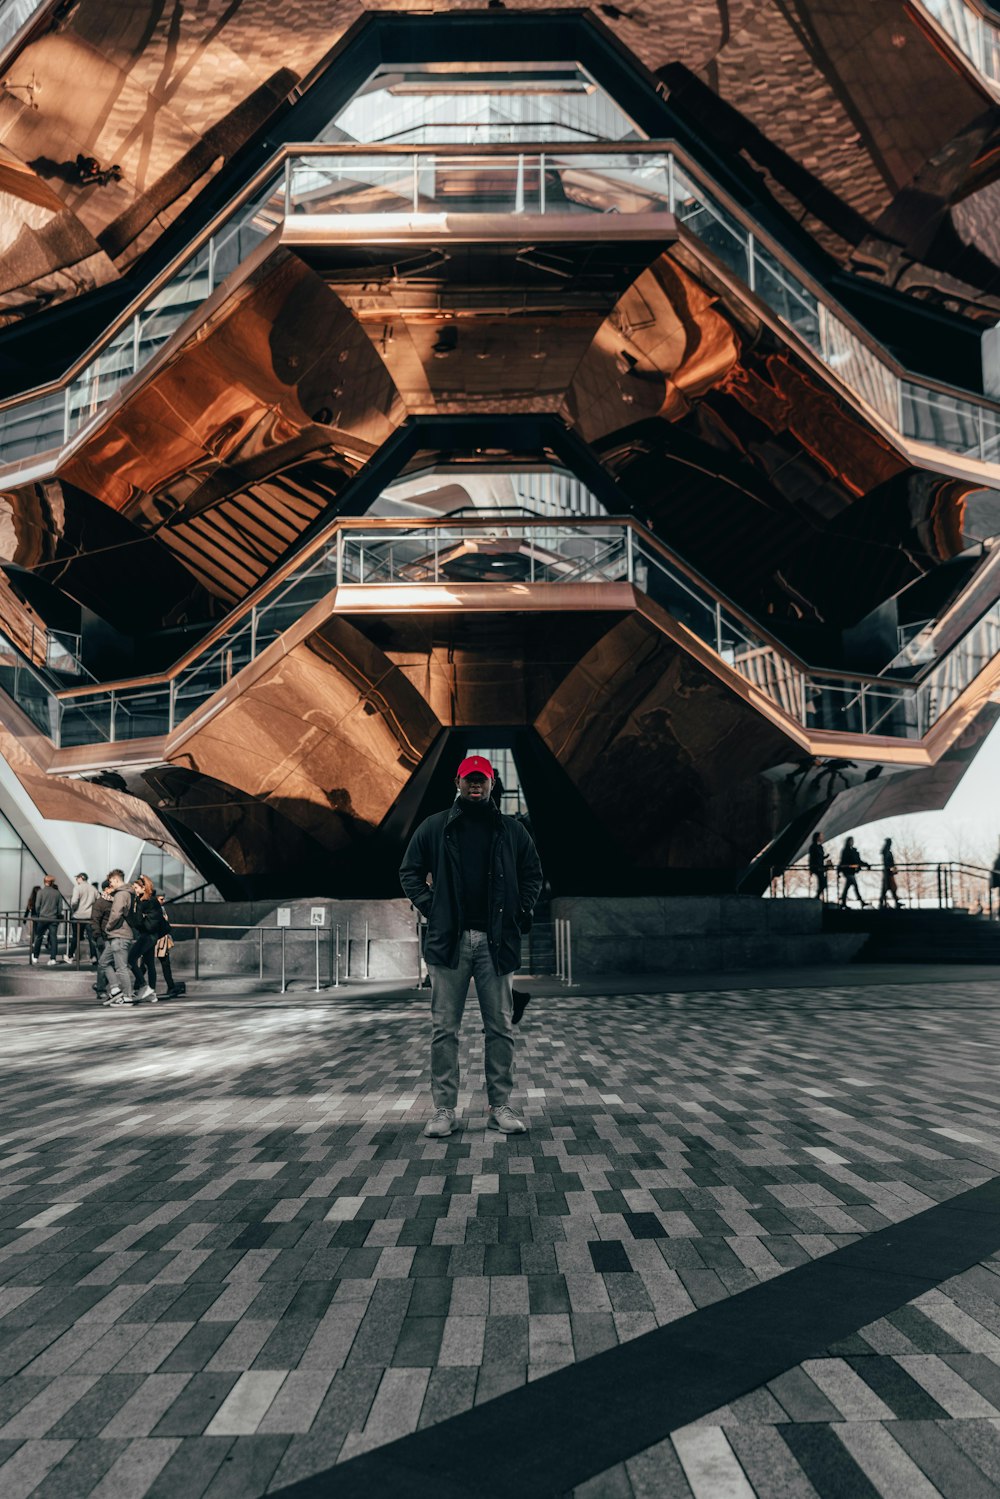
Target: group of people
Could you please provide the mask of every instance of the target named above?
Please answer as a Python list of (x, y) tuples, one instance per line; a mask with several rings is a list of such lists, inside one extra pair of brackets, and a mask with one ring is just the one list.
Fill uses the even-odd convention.
[[(69, 937), (63, 962), (76, 962), (77, 946), (86, 935), (92, 965), (97, 968), (95, 989), (103, 1004), (122, 1006), (175, 998), (184, 993), (186, 986), (173, 978), (170, 954), (173, 942), (163, 896), (157, 896), (152, 880), (141, 874), (128, 883), (122, 870), (112, 870), (99, 890), (86, 873), (77, 874), (68, 907)], [(58, 963), (58, 928), (66, 902), (53, 876), (46, 875), (41, 886), (33, 887), (23, 916), (34, 924), (30, 962), (37, 965), (45, 944), (50, 968)], [(161, 995), (156, 992), (158, 962), (166, 989)]]
[[(862, 869), (869, 870), (872, 866), (861, 857), (852, 837), (845, 839), (835, 870), (842, 884), (838, 904), (846, 909), (849, 894), (853, 891), (861, 907), (871, 904), (865, 901), (858, 886), (857, 876)], [(827, 899), (828, 873), (834, 867), (832, 859), (828, 856), (821, 831), (816, 831), (809, 848), (809, 875), (816, 883), (815, 896), (821, 900)], [(879, 909), (888, 909), (891, 900), (897, 909), (901, 907), (896, 880), (897, 870), (890, 837), (886, 838), (880, 851), (882, 875)]]

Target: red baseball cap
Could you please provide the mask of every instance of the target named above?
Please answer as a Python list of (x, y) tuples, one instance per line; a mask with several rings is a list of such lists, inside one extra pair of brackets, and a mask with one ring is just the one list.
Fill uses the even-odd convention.
[(457, 776), (461, 778), (478, 772), (491, 780), (495, 778), (492, 766), (484, 757), (473, 755), (464, 759), (458, 767)]

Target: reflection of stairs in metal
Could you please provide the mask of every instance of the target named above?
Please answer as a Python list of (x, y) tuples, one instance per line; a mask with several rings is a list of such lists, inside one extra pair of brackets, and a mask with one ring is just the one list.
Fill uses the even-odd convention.
[(838, 933), (866, 931), (869, 938), (856, 960), (866, 962), (954, 964), (1000, 964), (1000, 922), (964, 911), (951, 909), (853, 910), (843, 911), (828, 906), (824, 911), (824, 929)]
[(288, 551), (307, 528), (337, 498), (337, 489), (331, 480), (341, 472), (334, 466), (317, 463), (308, 465), (308, 479), (294, 470), (248, 487), (235, 495), (160, 531), (159, 538), (212, 592), (233, 604), (243, 598)]

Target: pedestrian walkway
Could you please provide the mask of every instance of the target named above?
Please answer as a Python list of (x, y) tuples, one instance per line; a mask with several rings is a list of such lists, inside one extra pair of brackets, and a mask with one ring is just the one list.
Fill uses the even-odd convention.
[(894, 969), (868, 983), (830, 981), (638, 993), (536, 996), (518, 1039), (520, 1098), (532, 1133), (509, 1139), (485, 1130), (481, 1038), (470, 1014), (463, 1052), (462, 1132), (440, 1142), (424, 1139), (426, 997), (311, 995), (236, 997), (111, 1013), (57, 998), (3, 999), (4, 1063), (0, 1079), (0, 1487), (4, 1499), (255, 1499), (265, 1493), (399, 1495), (753, 1496), (983, 1495), (1000, 1493), (1000, 1142), (997, 985), (966, 976), (922, 984)]

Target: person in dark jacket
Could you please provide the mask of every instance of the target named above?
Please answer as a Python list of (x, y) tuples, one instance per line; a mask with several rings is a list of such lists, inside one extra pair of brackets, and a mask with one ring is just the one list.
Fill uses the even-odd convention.
[(818, 899), (825, 900), (828, 886), (827, 872), (832, 866), (832, 862), (826, 852), (821, 831), (815, 831), (808, 850), (809, 872), (810, 878), (816, 880), (816, 887), (815, 894)]
[(510, 1107), (513, 1073), (512, 976), (520, 962), (522, 933), (530, 928), (533, 909), (542, 888), (542, 872), (533, 841), (521, 822), (500, 812), (491, 799), (493, 768), (482, 756), (471, 756), (461, 762), (456, 778), (457, 798), (450, 810), (431, 815), (414, 833), (400, 868), (402, 890), (426, 919), (422, 945), (431, 978), (432, 1000), (431, 1072), (434, 1113), (423, 1133), (431, 1137), (447, 1136), (454, 1130), (459, 1084), (458, 1036), (470, 981), (474, 977), (485, 1034), (485, 1071), (490, 1113), (488, 1126), (507, 1134), (525, 1132), (526, 1124)]
[(59, 920), (65, 900), (57, 887), (55, 877), (45, 874), (42, 886), (35, 898), (34, 919), (34, 937), (31, 956), (31, 964), (37, 964), (43, 943), (47, 943), (49, 953), (48, 966), (55, 966), (57, 961), (57, 937)]
[(99, 962), (106, 945), (105, 928), (112, 905), (113, 888), (106, 880), (96, 895), (93, 904), (89, 924), (90, 935), (98, 955), (98, 965), (94, 987), (103, 1005), (111, 1004), (107, 969)]
[(133, 935), (128, 954), (128, 964), (134, 976), (137, 998), (157, 1002), (155, 987), (155, 947), (157, 939), (166, 929), (166, 923), (151, 878), (139, 874), (132, 883), (133, 898), (128, 920)]
[(879, 904), (880, 909), (888, 909), (890, 894), (897, 910), (900, 906), (896, 877), (897, 872), (891, 838), (886, 838), (881, 849), (882, 869), (882, 885)]
[(109, 998), (113, 1006), (132, 1006), (146, 995), (133, 994), (132, 976), (128, 964), (128, 953), (133, 939), (129, 920), (133, 899), (132, 891), (125, 883), (123, 870), (117, 869), (110, 872), (107, 881), (111, 891), (111, 906), (104, 923), (106, 945), (99, 959), (98, 968), (99, 976), (102, 971), (109, 986)]
[(842, 849), (838, 865), (838, 874), (844, 879), (840, 900), (840, 906), (846, 909), (848, 893), (853, 889), (859, 903), (862, 907), (868, 904), (861, 895), (857, 882), (857, 875), (860, 869), (870, 869), (871, 866), (862, 859), (852, 837), (848, 837)]

